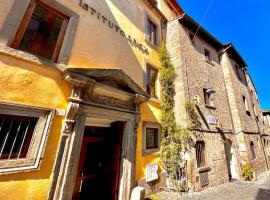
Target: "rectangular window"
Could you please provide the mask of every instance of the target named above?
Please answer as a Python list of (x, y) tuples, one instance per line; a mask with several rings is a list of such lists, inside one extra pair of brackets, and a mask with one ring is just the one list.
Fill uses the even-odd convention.
[(238, 79), (241, 81), (242, 81), (242, 77), (241, 72), (242, 72), (239, 66), (237, 65), (235, 65), (236, 74)]
[(14, 159), (25, 158), (27, 154), (31, 141), (32, 137), (38, 118), (32, 117), (28, 117), (12, 115), (6, 115), (0, 114), (0, 159)]
[(146, 128), (146, 149), (155, 149), (159, 148), (158, 139), (158, 132), (159, 132), (158, 128)]
[(28, 8), (21, 24), (13, 42), (11, 46), (16, 49), (18, 49), (39, 56), (52, 60), (54, 62), (56, 62), (58, 58), (64, 37), (68, 22), (68, 18), (61, 13), (53, 9), (41, 2), (37, 0), (32, 0)]
[(39, 168), (42, 158), (47, 138), (51, 123), (54, 113), (54, 111), (50, 109), (34, 107), (30, 106), (18, 105), (12, 104), (0, 103), (0, 173), (6, 173), (22, 171), (35, 170)]
[(196, 152), (196, 156), (197, 166), (198, 168), (206, 166), (205, 151), (205, 143), (202, 141), (197, 141), (195, 145)]
[(158, 152), (160, 148), (161, 132), (161, 128), (159, 123), (148, 122), (144, 122), (142, 123), (143, 127), (143, 131), (142, 136), (143, 136), (142, 145), (142, 155), (144, 156), (152, 154)]
[(151, 97), (156, 98), (157, 98), (157, 82), (158, 74), (158, 70), (153, 67), (149, 65), (147, 65), (146, 76), (146, 86), (147, 92)]
[(206, 60), (211, 61), (211, 58), (210, 51), (206, 49), (204, 49), (204, 53), (205, 57)]
[(147, 38), (149, 42), (156, 46), (158, 45), (157, 34), (157, 25), (154, 23), (149, 19), (147, 21)]
[(194, 45), (195, 41), (194, 43), (195, 37), (193, 33), (189, 33), (189, 38), (192, 45)]
[(251, 116), (249, 109), (247, 100), (246, 100), (245, 96), (242, 96), (244, 105), (246, 110), (246, 114), (249, 116)]
[(203, 90), (204, 98), (204, 102), (206, 106), (209, 106), (214, 107), (214, 97), (215, 91), (211, 90), (213, 89), (207, 88), (209, 89), (205, 88)]

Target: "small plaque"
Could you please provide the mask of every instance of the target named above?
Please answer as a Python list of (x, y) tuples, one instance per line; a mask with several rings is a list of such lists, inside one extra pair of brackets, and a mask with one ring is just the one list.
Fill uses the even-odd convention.
[(150, 182), (158, 179), (158, 164), (156, 163), (152, 163), (154, 164), (147, 164), (146, 167), (146, 182)]
[(204, 172), (200, 173), (200, 182), (201, 186), (204, 186), (209, 184), (208, 173), (209, 172)]
[(219, 120), (215, 117), (213, 116), (208, 116), (208, 123), (211, 125), (217, 125), (218, 121)]

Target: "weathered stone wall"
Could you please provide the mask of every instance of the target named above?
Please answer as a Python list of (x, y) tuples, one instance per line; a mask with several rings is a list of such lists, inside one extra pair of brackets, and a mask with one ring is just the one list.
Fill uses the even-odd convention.
[[(224, 144), (227, 136), (223, 133), (219, 133), (216, 127), (208, 124), (208, 117), (213, 116), (218, 119), (220, 128), (223, 132), (232, 133), (233, 128), (230, 110), (224, 78), (222, 69), (219, 63), (218, 52), (215, 48), (200, 38), (196, 37), (193, 45), (189, 38), (189, 30), (179, 23), (177, 19), (168, 23), (167, 28), (167, 46), (172, 58), (172, 62), (175, 68), (177, 76), (175, 84), (176, 88), (175, 103), (175, 111), (177, 122), (183, 125), (187, 125), (187, 115), (184, 106), (186, 101), (193, 100), (195, 95), (199, 95), (201, 100), (198, 106), (198, 113), (202, 126), (202, 130), (199, 130), (194, 136), (194, 141), (198, 139), (205, 141), (206, 151), (206, 166), (202, 169), (197, 168), (196, 159), (195, 148), (191, 155), (191, 159), (188, 163), (188, 179), (191, 184), (191, 188), (196, 191), (212, 186), (227, 182), (229, 179)], [(215, 91), (214, 102), (214, 108), (209, 108), (204, 105), (204, 98), (203, 89), (206, 88), (210, 88)], [(206, 171), (208, 172), (209, 184), (201, 188), (200, 179), (200, 173)], [(204, 49), (207, 49), (211, 55), (211, 61), (206, 61), (204, 55)]]
[[(251, 79), (245, 75), (248, 73), (244, 70), (241, 74), (241, 81), (237, 76), (236, 68), (235, 66), (237, 63), (226, 53), (224, 53), (221, 58), (221, 63), (225, 78), (232, 115), (240, 156), (241, 156), (241, 165), (243, 166), (249, 163), (254, 170), (258, 176), (262, 171), (266, 170), (266, 166), (265, 157), (262, 144), (259, 133), (262, 128), (262, 118), (261, 114), (260, 107), (254, 86), (251, 83)], [(254, 143), (256, 151), (256, 158), (254, 159), (252, 158), (250, 146), (251, 141)], [(248, 105), (248, 109), (250, 113), (250, 117), (246, 112), (246, 108), (243, 100), (243, 96), (245, 96)], [(259, 122), (257, 122), (256, 116), (258, 116)]]

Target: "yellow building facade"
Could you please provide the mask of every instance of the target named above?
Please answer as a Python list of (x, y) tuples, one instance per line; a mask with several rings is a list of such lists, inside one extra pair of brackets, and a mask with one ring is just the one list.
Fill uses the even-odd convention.
[[(129, 199), (133, 188), (139, 184), (145, 184), (146, 179), (157, 179), (147, 174), (147, 169), (152, 173), (160, 174), (161, 170), (155, 171), (159, 160), (160, 136), (160, 89), (158, 81), (158, 70), (159, 66), (158, 47), (164, 37), (166, 20), (175, 16), (174, 10), (175, 2), (138, 0), (130, 1), (106, 0), (97, 1), (93, 0), (2, 0), (0, 9), (0, 119), (2, 135), (0, 139), (0, 199), (83, 199), (83, 195), (99, 195), (100, 199)], [(105, 182), (99, 182), (105, 173), (108, 178)], [(112, 196), (102, 196), (102, 190)]]

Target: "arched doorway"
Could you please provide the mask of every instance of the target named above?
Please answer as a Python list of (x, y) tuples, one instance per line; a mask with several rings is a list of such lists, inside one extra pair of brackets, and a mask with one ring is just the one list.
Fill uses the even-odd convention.
[(230, 140), (226, 140), (225, 145), (224, 143), (225, 149), (226, 159), (228, 171), (229, 180), (233, 180), (231, 179), (237, 177), (236, 170), (233, 159), (233, 155), (232, 142)]

